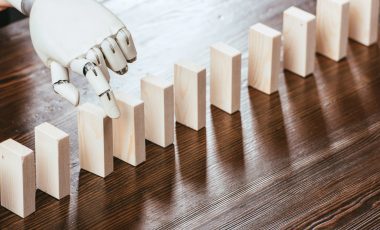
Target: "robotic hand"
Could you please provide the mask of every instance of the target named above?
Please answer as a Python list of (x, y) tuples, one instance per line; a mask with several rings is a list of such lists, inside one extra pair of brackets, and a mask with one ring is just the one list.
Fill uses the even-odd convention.
[(114, 95), (109, 84), (109, 75), (107, 67), (121, 75), (125, 74), (128, 70), (128, 63), (135, 62), (137, 53), (130, 33), (119, 19), (103, 6), (94, 0), (8, 0), (12, 5), (25, 14), (30, 16), (30, 31), (33, 44), (37, 53), (42, 60), (51, 70), (52, 82), (54, 91), (75, 105), (79, 104), (79, 93), (77, 88), (70, 82), (69, 78), (68, 69), (86, 77), (100, 99), (103, 108), (109, 117), (114, 118), (118, 118), (120, 114)]

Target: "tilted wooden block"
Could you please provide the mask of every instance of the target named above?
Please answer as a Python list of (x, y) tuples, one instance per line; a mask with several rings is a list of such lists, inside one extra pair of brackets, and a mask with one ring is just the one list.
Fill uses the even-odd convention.
[(205, 127), (206, 117), (206, 69), (198, 66), (191, 63), (184, 62), (180, 62), (174, 65), (174, 80), (175, 102), (175, 111), (176, 121), (197, 131)]
[(281, 34), (280, 32), (262, 24), (258, 23), (250, 28), (249, 33), (249, 50), (248, 81), (250, 86), (259, 90), (267, 94), (271, 94), (278, 91), (278, 84), (281, 65)]
[(1, 205), (21, 217), (24, 218), (31, 214), (35, 211), (36, 176), (35, 171), (35, 166), (34, 151), (11, 139), (8, 139), (0, 144), (0, 160), (1, 192)]
[(36, 174), (37, 188), (58, 199), (68, 196), (70, 193), (70, 156), (69, 135), (61, 130), (48, 123), (43, 123), (35, 128), (35, 145), (36, 167)]
[(349, 31), (349, 37), (354, 40), (364, 45), (369, 46), (376, 43), (378, 40), (378, 29), (379, 7), (379, 0), (350, 0)]
[(78, 107), (78, 139), (80, 164), (81, 168), (102, 177), (105, 177), (113, 171), (113, 161), (112, 120), (108, 117), (107, 117), (102, 108), (92, 104), (87, 103)]
[(241, 81), (241, 52), (225, 44), (221, 43), (218, 43), (211, 46), (211, 71), (210, 96), (211, 104), (217, 107), (230, 114), (240, 110)]
[(126, 94), (121, 92), (115, 92), (116, 99), (120, 110), (121, 114), (120, 118), (113, 120), (113, 155), (118, 158), (134, 166), (136, 166), (142, 163), (146, 160), (145, 143), (145, 136), (144, 113), (144, 103), (139, 99)]
[(145, 138), (150, 141), (162, 147), (166, 147), (174, 143), (174, 95), (173, 84), (162, 79), (148, 75), (141, 80), (141, 97), (144, 102), (145, 132)]
[(295, 7), (291, 7), (285, 11), (283, 17), (283, 25), (284, 47), (284, 68), (303, 77), (305, 77), (313, 73), (315, 65), (316, 43), (316, 17), (308, 12), (302, 10)]
[(317, 52), (335, 61), (339, 61), (347, 56), (347, 52), (349, 21), (349, 0), (317, 0)]

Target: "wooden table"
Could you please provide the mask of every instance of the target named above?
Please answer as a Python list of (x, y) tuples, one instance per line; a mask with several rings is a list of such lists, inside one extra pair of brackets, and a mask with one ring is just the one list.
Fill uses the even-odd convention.
[[(33, 50), (26, 20), (11, 25), (0, 30), (0, 141), (12, 138), (34, 149), (34, 127), (45, 121), (52, 123), (70, 134), (72, 156), (71, 161), (72, 171), (71, 196), (59, 201), (41, 192), (37, 192), (37, 211), (27, 218), (23, 219), (0, 207), (0, 230), (6, 227), (23, 229), (48, 228), (159, 228), (237, 228), (248, 227), (253, 229), (274, 228), (333, 228), (337, 227), (380, 228), (380, 53), (379, 44), (368, 48), (350, 41), (348, 58), (338, 64), (318, 55), (316, 62), (317, 67), (314, 76), (304, 79), (287, 72), (281, 75), (279, 94), (268, 96), (247, 87), (247, 43), (249, 26), (260, 21), (281, 30), (282, 11), (294, 4), (315, 14), (315, 1), (305, 0), (245, 0), (223, 1), (217, 0), (135, 1), (109, 0), (104, 3), (122, 18), (133, 33), (139, 53), (138, 62), (130, 66), (128, 77), (113, 76), (112, 82), (113, 88), (138, 94), (139, 80), (146, 72), (172, 79), (173, 63), (182, 58), (209, 67), (209, 45), (215, 42), (223, 41), (243, 51), (242, 111), (231, 116), (213, 107), (207, 106), (207, 127), (198, 133), (176, 124), (175, 145), (164, 149), (147, 142), (147, 162), (136, 168), (115, 159), (115, 172), (105, 179), (80, 170), (78, 160), (76, 109), (53, 92), (48, 69), (43, 66)], [(82, 101), (98, 102), (85, 79), (74, 75), (73, 82), (81, 88)]]

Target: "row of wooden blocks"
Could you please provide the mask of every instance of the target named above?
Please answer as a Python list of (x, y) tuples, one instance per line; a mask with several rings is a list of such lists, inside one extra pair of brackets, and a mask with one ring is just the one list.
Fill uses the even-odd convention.
[[(188, 62), (180, 62), (174, 65), (174, 84), (151, 76), (144, 77), (141, 81), (141, 98), (138, 99), (123, 93), (115, 93), (121, 112), (121, 118), (112, 121), (99, 106), (91, 104), (80, 105), (78, 115), (78, 137), (80, 164), (81, 168), (102, 177), (109, 175), (113, 170), (113, 157), (116, 157), (132, 165), (137, 166), (146, 160), (145, 151), (145, 139), (163, 147), (173, 144), (174, 138), (174, 120), (195, 130), (199, 130), (206, 126), (206, 69)], [(317, 0), (317, 17), (295, 7), (290, 8), (284, 12), (284, 43), (284, 68), (304, 77), (313, 73), (315, 56), (316, 51), (336, 61), (346, 56), (347, 36), (366, 45), (371, 45), (377, 41), (379, 0)], [(70, 150), (68, 134), (49, 124), (45, 123), (35, 128), (35, 153), (30, 149), (10, 139), (0, 143), (0, 184), (1, 205), (22, 217), (26, 217), (35, 211), (35, 192), (37, 188), (58, 199), (62, 198), (70, 194)], [(278, 80), (281, 69), (280, 60), (282, 44), (280, 32), (259, 23), (249, 29), (249, 66), (248, 75), (249, 85), (268, 94), (278, 91)], [(211, 104), (230, 114), (240, 110), (241, 72), (241, 52), (222, 43), (211, 46), (211, 65), (210, 98)]]
[(364, 45), (369, 46), (377, 42), (378, 36), (379, 0), (317, 0), (317, 15), (315, 16), (294, 6), (286, 10), (283, 15), (283, 40), (281, 32), (275, 30), (260, 23), (255, 25), (250, 28), (249, 39), (249, 58), (248, 75), (249, 85), (267, 94), (271, 94), (278, 91), (278, 81), (281, 70), (280, 63), (281, 49), (283, 46), (284, 60), (284, 69), (303, 77), (313, 74), (315, 65), (315, 54), (318, 53), (335, 61), (339, 61), (347, 56), (347, 51), (348, 37)]
[(70, 191), (70, 160), (69, 137), (66, 133), (47, 123), (45, 123), (35, 128), (35, 139), (36, 155), (32, 150), (17, 142), (11, 139), (6, 140), (0, 144), (0, 187), (1, 205), (18, 215), (22, 217), (26, 217), (35, 211), (35, 197), (36, 187), (45, 192), (58, 199), (69, 195)]
[[(1, 205), (21, 217), (26, 217), (35, 211), (35, 191), (39, 189), (57, 199), (64, 198), (70, 194), (70, 150), (69, 135), (63, 131), (48, 123), (43, 123), (35, 128), (35, 152), (23, 145), (11, 139), (0, 143), (0, 187)], [(135, 166), (145, 161), (144, 102), (122, 93), (116, 93), (117, 100), (121, 111), (122, 117), (118, 119), (112, 120), (104, 113), (103, 109), (95, 105), (88, 103), (81, 105), (78, 110), (78, 139), (80, 164), (81, 168), (102, 177), (109, 175), (113, 170), (113, 156)]]

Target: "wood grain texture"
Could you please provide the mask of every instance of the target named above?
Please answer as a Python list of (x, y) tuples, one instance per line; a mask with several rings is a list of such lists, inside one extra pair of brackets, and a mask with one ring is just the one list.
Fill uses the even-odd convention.
[(248, 81), (250, 86), (261, 91), (269, 95), (278, 91), (278, 85), (281, 69), (281, 50), (282, 46), (281, 37), (281, 32), (273, 29), (263, 24), (259, 23), (250, 28), (249, 33), (249, 42), (248, 73)]
[(36, 179), (35, 166), (35, 159), (33, 150), (32, 150), (17, 142), (11, 139), (8, 139), (0, 144), (0, 172), (1, 194), (1, 205), (21, 217), (24, 218), (32, 214), (35, 210)]
[[(206, 127), (198, 133), (178, 123), (175, 127), (175, 144), (165, 149), (146, 141), (146, 162), (136, 168), (114, 158), (115, 171), (104, 179), (80, 169), (78, 152), (76, 110), (52, 91), (49, 72), (35, 54), (29, 37), (27, 21), (22, 21), (0, 30), (0, 142), (11, 137), (30, 148), (34, 148), (34, 127), (46, 121), (67, 132), (71, 138), (71, 196), (58, 201), (41, 191), (37, 191), (36, 212), (23, 220), (5, 209), (0, 207), (0, 228), (27, 229), (95, 229), (152, 229), (165, 227), (211, 229), (215, 226), (219, 228), (282, 229), (380, 229), (380, 141), (380, 65), (380, 42), (368, 48), (350, 40), (347, 58), (338, 63), (318, 55), (313, 76), (304, 79), (287, 71), (279, 77), (279, 93), (268, 96), (247, 87), (242, 87), (240, 112), (231, 116), (212, 106), (206, 106)], [(283, 12), (293, 5), (315, 15), (316, 0), (242, 0), (226, 1), (216, 0), (138, 1), (108, 0), (106, 5), (121, 17), (133, 34), (139, 54), (137, 62), (130, 66), (127, 77), (112, 76), (111, 84), (114, 89), (139, 95), (140, 77), (149, 72), (172, 81), (173, 65), (179, 59), (191, 60), (209, 70), (209, 46), (221, 40), (242, 51), (242, 85), (247, 85), (248, 30), (251, 25), (260, 22), (281, 31)], [(83, 77), (75, 75), (70, 78), (81, 90), (81, 102), (97, 102), (98, 98)]]
[(210, 47), (210, 79), (210, 100), (211, 104), (224, 111), (230, 114), (232, 114), (240, 110), (241, 90), (241, 52), (232, 47), (227, 45), (223, 43), (216, 43)]
[(70, 194), (70, 146), (68, 134), (46, 122), (34, 128), (35, 130), (35, 149), (36, 171), (36, 185), (38, 189), (49, 194), (57, 199), (62, 199)]
[(364, 45), (369, 46), (377, 42), (378, 38), (378, 32), (379, 4), (379, 0), (350, 0), (349, 19), (349, 37), (354, 40)]
[(144, 102), (145, 131), (145, 138), (150, 141), (160, 146), (165, 148), (173, 144), (174, 140), (174, 89), (172, 83), (164, 79), (149, 75), (141, 79), (141, 98)]
[(283, 22), (283, 32), (284, 54), (284, 68), (303, 77), (306, 77), (314, 72), (315, 65), (316, 47), (316, 20), (315, 16), (296, 7), (292, 7), (284, 11)]
[(113, 155), (119, 159), (132, 165), (136, 166), (142, 163), (146, 160), (145, 141), (145, 134), (144, 111), (144, 102), (137, 97), (131, 96), (126, 93), (122, 92), (115, 92), (115, 96), (120, 110), (121, 115), (120, 118), (112, 120), (113, 128)]
[(174, 82), (175, 114), (176, 122), (180, 123), (193, 129), (197, 131), (205, 127), (206, 117), (206, 69), (204, 68), (189, 62), (181, 61), (183, 62), (177, 62), (174, 66)]
[(83, 169), (101, 177), (105, 177), (113, 172), (113, 144), (112, 119), (107, 116), (101, 107), (88, 103), (78, 106), (78, 143), (80, 163), (80, 167)]
[(337, 62), (346, 57), (347, 53), (348, 36), (349, 28), (349, 0), (317, 0), (317, 11), (316, 15), (317, 19), (317, 52)]

